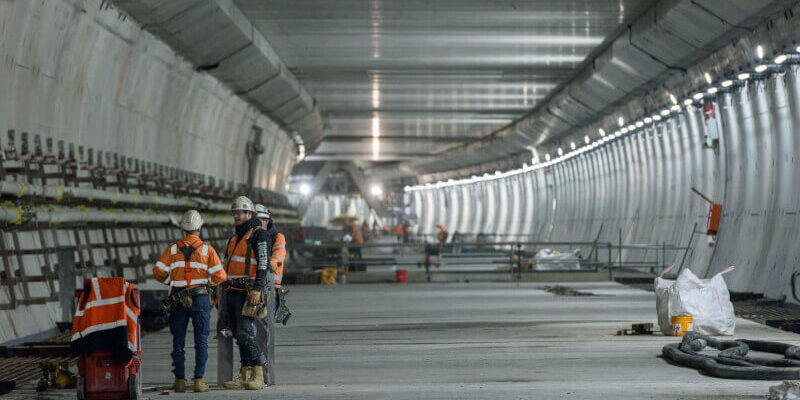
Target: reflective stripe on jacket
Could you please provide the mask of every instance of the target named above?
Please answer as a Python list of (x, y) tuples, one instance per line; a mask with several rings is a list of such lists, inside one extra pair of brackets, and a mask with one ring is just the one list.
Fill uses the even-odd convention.
[[(168, 247), (154, 266), (153, 271), (154, 278), (160, 282), (168, 284), (172, 287), (187, 287), (211, 284), (216, 285), (225, 281), (227, 277), (220, 260), (214, 248), (202, 242), (197, 235), (185, 235), (181, 241)], [(186, 260), (182, 249), (189, 246), (194, 248), (188, 260)]]
[(77, 309), (73, 318), (71, 344), (73, 355), (87, 354), (94, 350), (103, 350), (110, 351), (124, 359), (130, 360), (134, 352), (141, 350), (138, 338), (138, 318), (140, 311), (133, 284), (126, 282), (124, 278), (92, 278), (85, 279), (83, 293), (78, 300)]
[(270, 260), (270, 264), (274, 272), (274, 285), (276, 289), (281, 287), (281, 283), (283, 274), (284, 264), (286, 257), (286, 241), (284, 235), (280, 233), (276, 233), (274, 242), (272, 248), (272, 254)]
[[(251, 228), (237, 243), (237, 237), (235, 234), (229, 242), (226, 253), (226, 261), (224, 269), (229, 279), (238, 278), (244, 278), (255, 279), (258, 268), (256, 253), (256, 249), (248, 246), (249, 240), (257, 228)], [(246, 264), (249, 258), (249, 269)]]

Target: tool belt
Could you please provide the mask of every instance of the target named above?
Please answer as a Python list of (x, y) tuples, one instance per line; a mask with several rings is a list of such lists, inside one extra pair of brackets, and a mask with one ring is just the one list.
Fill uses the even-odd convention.
[(184, 288), (177, 288), (171, 292), (169, 296), (164, 300), (162, 302), (162, 312), (168, 315), (174, 311), (176, 307), (181, 306), (185, 308), (190, 308), (193, 303), (192, 297), (200, 295), (210, 295), (211, 288), (204, 286), (194, 286), (196, 287)]
[(226, 283), (226, 290), (230, 290), (243, 291), (251, 290), (254, 286), (254, 279), (246, 278), (229, 278)]

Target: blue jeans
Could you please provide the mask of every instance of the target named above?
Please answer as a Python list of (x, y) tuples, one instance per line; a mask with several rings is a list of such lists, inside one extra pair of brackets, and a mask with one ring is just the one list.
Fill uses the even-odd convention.
[(195, 348), (195, 361), (194, 378), (199, 378), (203, 377), (208, 356), (207, 351), (208, 347), (207, 340), (209, 333), (210, 306), (209, 297), (206, 295), (197, 295), (192, 298), (192, 306), (188, 308), (177, 306), (170, 317), (170, 331), (173, 336), (173, 350), (171, 354), (173, 361), (173, 372), (176, 379), (185, 379), (185, 338), (189, 321), (191, 318), (193, 329)]

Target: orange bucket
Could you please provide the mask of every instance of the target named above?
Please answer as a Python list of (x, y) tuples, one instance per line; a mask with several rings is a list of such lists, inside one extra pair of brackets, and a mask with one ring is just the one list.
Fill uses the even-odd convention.
[(683, 336), (687, 332), (692, 331), (693, 316), (671, 316), (672, 332), (673, 336)]

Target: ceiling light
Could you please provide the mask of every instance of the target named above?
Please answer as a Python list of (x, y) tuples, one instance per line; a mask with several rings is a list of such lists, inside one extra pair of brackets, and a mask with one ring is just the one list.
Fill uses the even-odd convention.
[(631, 124), (627, 126), (628, 131), (633, 131), (635, 129), (635, 125)]
[(704, 77), (707, 83), (710, 84), (712, 83), (712, 79), (709, 73), (707, 72), (705, 72), (704, 75)]
[(545, 154), (545, 159), (546, 161), (550, 161), (551, 159), (551, 157), (549, 153)]
[(623, 134), (627, 133), (628, 131), (629, 130), (625, 127), (624, 127), (619, 131)]
[(644, 120), (645, 123), (651, 123), (653, 121), (651, 117), (645, 117)]
[(691, 99), (685, 99), (684, 101), (684, 105), (688, 106), (692, 104), (693, 102), (693, 100)]
[(763, 46), (759, 45), (756, 48), (756, 54), (758, 59), (762, 59), (764, 56), (764, 51)]
[(557, 151), (560, 157), (561, 156), (563, 155), (563, 151), (562, 148), (559, 147), (557, 150)]
[(659, 121), (663, 118), (659, 115), (654, 115), (653, 118), (654, 121)]
[(576, 145), (574, 141), (570, 143), (570, 147), (573, 151), (574, 150), (576, 149)]
[(712, 94), (712, 95), (716, 93), (717, 93), (718, 89), (716, 87), (713, 87), (709, 88), (707, 92), (708, 94)]
[(750, 78), (750, 74), (746, 72), (745, 72), (737, 75), (737, 79), (740, 80), (746, 80)]
[(383, 194), (382, 189), (378, 184), (373, 184), (371, 188), (371, 194), (377, 197), (379, 197)]
[(669, 93), (671, 94), (669, 94), (670, 100), (673, 104), (677, 104), (677, 99), (674, 95), (674, 94)]
[(761, 73), (767, 70), (767, 65), (763, 64), (762, 64), (755, 67), (755, 72), (760, 73)]
[(678, 105), (673, 105), (670, 109), (671, 111), (676, 112), (680, 110), (682, 108)]
[(724, 88), (730, 87), (733, 83), (733, 81), (731, 80), (726, 80), (721, 83), (721, 86)]
[(663, 116), (667, 116), (669, 114), (669, 110), (667, 109), (665, 109), (660, 112), (660, 114)]
[(304, 196), (307, 196), (309, 193), (310, 195), (311, 190), (310, 186), (306, 183), (302, 183), (299, 188), (300, 193)]
[(774, 60), (774, 63), (777, 64), (782, 64), (787, 60), (788, 56), (785, 54), (780, 54), (782, 55), (778, 55)]
[(619, 117), (618, 120), (618, 124), (620, 127), (624, 126), (624, 121), (623, 117)]
[(606, 135), (606, 133), (601, 127), (598, 131), (601, 137), (602, 137)]
[(587, 144), (591, 142), (591, 141), (588, 135), (586, 135), (584, 139), (585, 143), (587, 143)]
[(699, 92), (694, 95), (693, 94), (693, 99), (698, 100), (702, 99), (704, 96), (705, 95), (701, 92)]
[(637, 128), (640, 128), (645, 124), (641, 121), (637, 121), (635, 124)]

